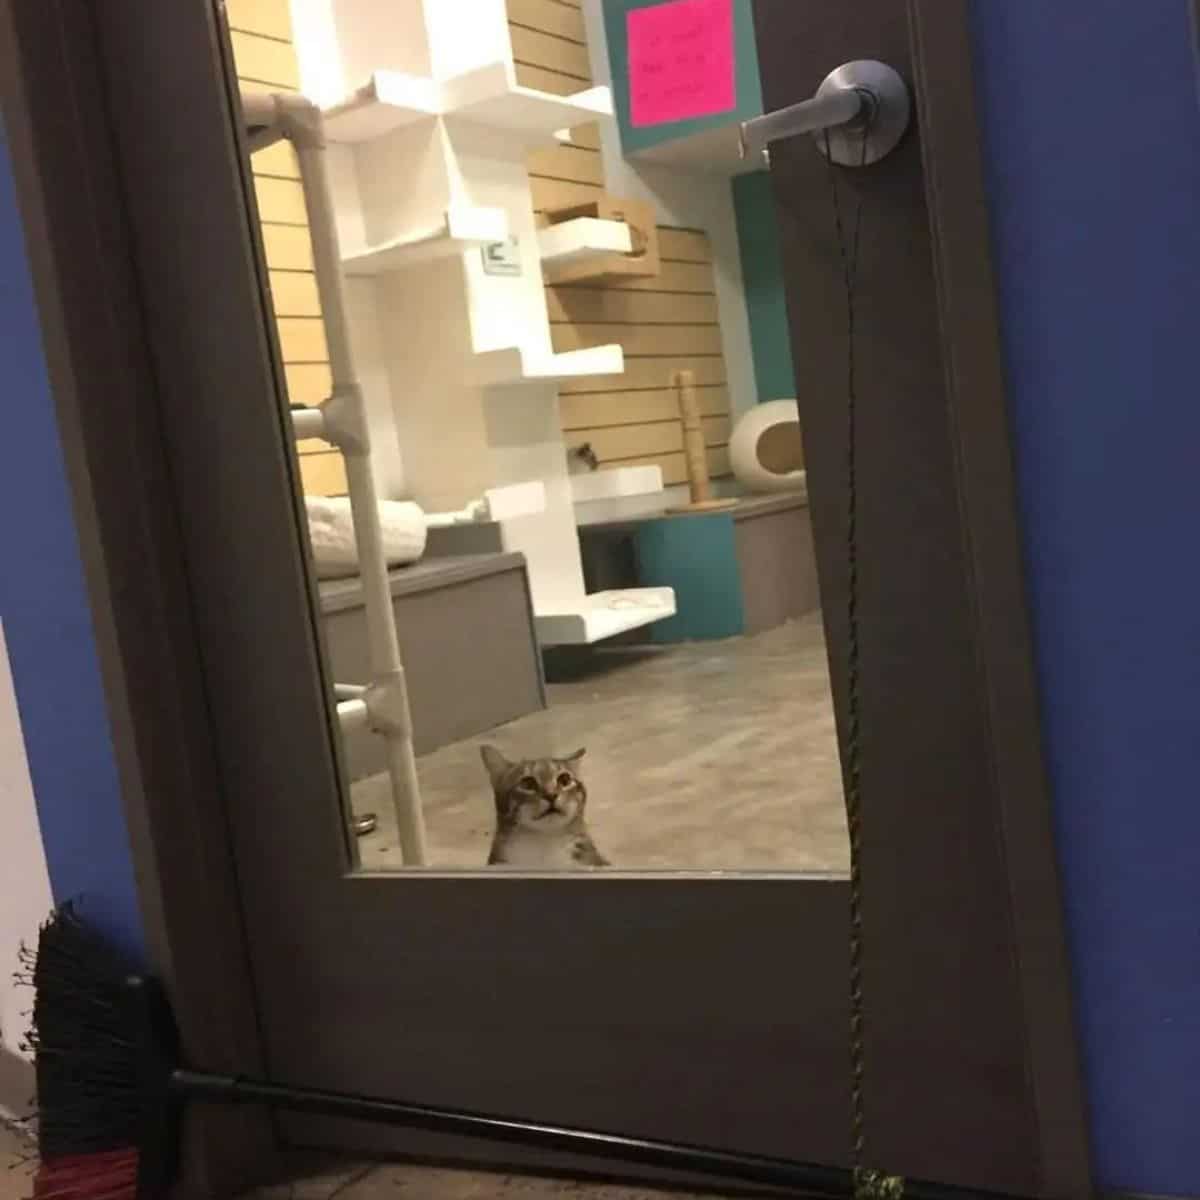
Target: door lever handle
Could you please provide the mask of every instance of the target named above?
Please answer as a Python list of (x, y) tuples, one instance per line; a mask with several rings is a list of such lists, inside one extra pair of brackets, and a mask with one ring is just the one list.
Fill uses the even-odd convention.
[(819, 150), (843, 166), (871, 165), (889, 153), (901, 140), (911, 120), (910, 91), (901, 76), (886, 64), (872, 60), (857, 60), (841, 66), (827, 76), (812, 98), (740, 123), (739, 145), (742, 158), (761, 153), (769, 166), (771, 143), (805, 133), (816, 133)]

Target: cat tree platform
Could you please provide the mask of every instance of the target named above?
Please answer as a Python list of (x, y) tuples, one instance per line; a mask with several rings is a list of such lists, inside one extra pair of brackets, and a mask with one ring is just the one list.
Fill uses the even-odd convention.
[(814, 546), (807, 499), (803, 494), (785, 493), (767, 496), (747, 496), (725, 511), (669, 514), (664, 505), (641, 498), (641, 511), (635, 513), (610, 499), (578, 505), (585, 570), (590, 587), (618, 590), (621, 586), (667, 586), (677, 596), (677, 611), (667, 620), (652, 625), (635, 639), (662, 643), (714, 639), (760, 633), (820, 609)]
[[(487, 553), (456, 557), (430, 557), (388, 573), (395, 621), (406, 669), (416, 754), (426, 754), (441, 746), (480, 735), (500, 725), (545, 707), (540, 657), (524, 563), (520, 554)], [(368, 647), (363, 590), (358, 578), (320, 582), (319, 593), (327, 650), (333, 674), (338, 679), (368, 679)], [(343, 747), (352, 780), (380, 773), (386, 766), (379, 738), (366, 730), (347, 734)]]
[(662, 588), (586, 591), (556, 387), (559, 381), (624, 373), (624, 354), (616, 343), (554, 352), (544, 284), (548, 270), (587, 270), (635, 255), (634, 223), (614, 210), (576, 213), (547, 229), (536, 219), (527, 166), (529, 150), (568, 141), (572, 127), (612, 118), (612, 94), (601, 86), (562, 96), (518, 84), (505, 0), (311, 0), (296, 35), (303, 89), (323, 110), (343, 269), (352, 282), (351, 333), (362, 346), (369, 412), (384, 479), (429, 511), (455, 511), (491, 488), (537, 481), (545, 487), (545, 510), (496, 524), (501, 551), (524, 555), (537, 634), (543, 645), (590, 642), (670, 617), (675, 600)]

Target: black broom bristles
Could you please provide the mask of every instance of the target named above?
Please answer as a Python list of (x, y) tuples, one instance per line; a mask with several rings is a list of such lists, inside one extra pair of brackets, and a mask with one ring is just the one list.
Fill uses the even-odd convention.
[(34, 989), (32, 1021), (24, 1046), (35, 1058), (37, 1093), (36, 1131), (40, 1159), (34, 1186), (38, 1200), (128, 1200), (136, 1194), (139, 1137), (144, 1118), (147, 1079), (139, 1068), (138, 1049), (141, 1021), (130, 993), (125, 966), (102, 939), (81, 920), (74, 906), (68, 903), (55, 911), (42, 927), (36, 949), (20, 947), (21, 981)]
[(138, 1027), (131, 1023), (126, 982), (127, 975), (112, 953), (79, 918), (73, 906), (67, 905), (54, 914), (43, 928), (36, 952), (23, 947), (20, 958), (35, 991), (31, 1026), (25, 1046), (35, 1057), (39, 1104), (38, 1138), (41, 1155), (51, 1157), (108, 1151), (136, 1144), (140, 1115), (140, 1083), (134, 1050)]

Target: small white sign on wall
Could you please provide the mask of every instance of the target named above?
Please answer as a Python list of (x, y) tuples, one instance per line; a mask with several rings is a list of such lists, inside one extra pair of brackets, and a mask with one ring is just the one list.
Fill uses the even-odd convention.
[(501, 242), (492, 243), (481, 248), (484, 272), (489, 275), (510, 276), (519, 276), (522, 271), (519, 240), (514, 237)]

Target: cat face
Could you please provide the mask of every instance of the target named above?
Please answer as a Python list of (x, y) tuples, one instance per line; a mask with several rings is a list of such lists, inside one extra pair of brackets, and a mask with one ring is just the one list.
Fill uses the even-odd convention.
[(493, 746), (483, 746), (481, 753), (493, 786), (498, 819), (502, 826), (549, 834), (559, 832), (583, 816), (587, 796), (586, 789), (578, 774), (578, 765), (584, 754), (582, 749), (564, 758), (531, 759), (512, 762)]

